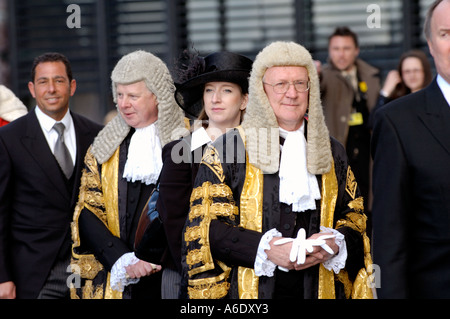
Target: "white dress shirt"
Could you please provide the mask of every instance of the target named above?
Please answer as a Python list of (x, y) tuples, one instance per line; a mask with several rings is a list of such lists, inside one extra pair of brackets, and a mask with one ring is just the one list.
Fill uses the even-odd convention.
[[(52, 153), (54, 153), (55, 144), (58, 137), (58, 133), (52, 128), (57, 121), (47, 115), (41, 111), (39, 107), (36, 107), (35, 110), (38, 121)], [(75, 166), (76, 158), (76, 137), (75, 130), (72, 117), (69, 110), (63, 118), (60, 122), (64, 124), (65, 128), (64, 133), (64, 141), (71, 155), (72, 161)]]
[(437, 77), (437, 83), (447, 102), (450, 108), (450, 83), (446, 82), (439, 74)]

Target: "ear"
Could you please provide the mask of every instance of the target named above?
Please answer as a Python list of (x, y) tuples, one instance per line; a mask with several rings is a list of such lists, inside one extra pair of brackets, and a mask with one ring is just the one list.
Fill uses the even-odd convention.
[(72, 79), (71, 83), (70, 84), (70, 96), (73, 96), (76, 90), (77, 84), (75, 79)]
[(429, 51), (432, 57), (433, 56), (434, 58), (433, 46), (431, 40), (427, 40), (427, 44), (428, 44)]
[(242, 101), (240, 108), (241, 111), (244, 111), (246, 109), (249, 98), (248, 97), (248, 93), (244, 95)]
[(36, 97), (34, 83), (30, 81), (29, 83), (28, 81), (28, 88), (30, 92), (30, 93), (33, 97), (34, 98)]

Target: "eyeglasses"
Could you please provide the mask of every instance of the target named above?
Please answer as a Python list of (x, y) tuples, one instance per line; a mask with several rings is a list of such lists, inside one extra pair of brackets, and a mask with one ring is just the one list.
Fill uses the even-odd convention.
[(291, 83), (295, 88), (297, 92), (302, 93), (308, 91), (310, 87), (310, 81), (296, 81), (294, 82), (282, 82), (274, 84), (270, 84), (265, 82), (262, 83), (272, 86), (275, 93), (279, 94), (283, 94), (287, 92), (289, 90)]
[(402, 70), (402, 72), (403, 75), (416, 74), (422, 73), (424, 71), (421, 69), (406, 69)]

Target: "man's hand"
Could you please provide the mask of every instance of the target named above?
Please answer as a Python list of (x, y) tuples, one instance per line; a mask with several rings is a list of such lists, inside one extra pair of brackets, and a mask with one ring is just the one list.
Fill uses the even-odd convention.
[[(311, 253), (307, 252), (305, 262), (304, 264), (297, 264), (297, 262), (294, 262), (294, 270), (300, 270), (308, 268), (320, 263), (327, 261), (339, 252), (339, 248), (335, 242), (335, 238), (325, 239), (326, 244), (332, 249), (334, 253), (332, 255), (320, 246), (314, 246)], [(334, 235), (331, 233), (315, 233), (307, 239), (316, 239), (322, 236), (327, 235)]]
[(148, 276), (161, 270), (161, 265), (157, 265), (141, 260), (140, 259), (137, 263), (130, 265), (125, 268), (127, 273), (130, 278), (140, 278), (146, 276)]
[(0, 283), (0, 299), (15, 299), (16, 297), (16, 288), (14, 282), (10, 281), (2, 283)]
[(295, 267), (293, 262), (291, 262), (289, 257), (292, 247), (292, 241), (282, 245), (275, 245), (274, 243), (279, 240), (285, 237), (274, 237), (270, 242), (270, 250), (265, 250), (266, 253), (269, 260), (275, 264), (286, 269), (291, 270)]
[[(323, 239), (331, 250), (335, 253), (331, 254), (320, 246), (313, 246), (312, 252), (306, 251), (306, 257), (304, 263), (298, 264), (296, 260), (291, 262), (290, 258), (293, 242), (294, 241), (288, 241), (287, 243), (280, 245), (275, 245), (274, 243), (279, 240), (285, 238), (275, 237), (271, 240), (270, 245), (271, 249), (266, 251), (269, 260), (279, 266), (289, 270), (293, 269), (298, 270), (306, 269), (320, 263), (322, 263), (329, 259), (338, 253), (339, 249), (335, 242), (334, 238)], [(316, 239), (322, 236), (329, 235), (334, 235), (331, 233), (315, 233), (307, 239)]]

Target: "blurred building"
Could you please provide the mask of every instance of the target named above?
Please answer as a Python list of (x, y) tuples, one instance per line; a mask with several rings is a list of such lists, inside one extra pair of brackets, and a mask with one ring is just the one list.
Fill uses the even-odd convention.
[[(114, 108), (111, 97), (110, 74), (115, 64), (122, 55), (137, 49), (147, 50), (161, 57), (170, 67), (184, 48), (194, 47), (203, 54), (219, 50), (228, 50), (254, 57), (266, 44), (276, 40), (291, 40), (302, 44), (310, 50), (315, 58), (325, 62), (327, 55), (327, 38), (336, 26), (347, 25), (359, 35), (362, 57), (386, 72), (395, 66), (401, 53), (412, 48), (420, 48), (428, 52), (422, 33), (422, 26), (426, 11), (432, 0), (265, 0), (153, 0), (143, 1), (121, 0), (0, 0), (0, 81), (4, 81), (27, 105), (32, 106), (27, 88), (32, 58), (47, 51), (58, 51), (67, 55), (72, 62), (78, 89), (72, 103), (72, 108), (100, 122), (108, 111)], [(2, 65), (1, 60), (6, 61), (8, 68)]]

